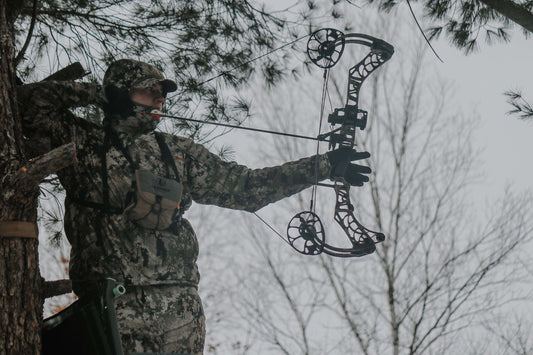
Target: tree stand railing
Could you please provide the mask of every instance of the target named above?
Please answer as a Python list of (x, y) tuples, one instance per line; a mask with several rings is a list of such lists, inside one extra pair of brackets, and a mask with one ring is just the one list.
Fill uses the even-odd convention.
[(61, 355), (66, 354), (93, 355), (123, 355), (122, 347), (115, 310), (114, 299), (126, 292), (124, 287), (109, 278), (102, 281), (91, 295), (84, 296), (59, 313), (44, 320), (43, 325), (42, 343), (44, 355)]

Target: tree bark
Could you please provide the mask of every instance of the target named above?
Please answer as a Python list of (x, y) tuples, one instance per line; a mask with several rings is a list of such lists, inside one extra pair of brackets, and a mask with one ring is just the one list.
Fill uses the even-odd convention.
[[(39, 272), (38, 253), (38, 238), (0, 235), (0, 354), (41, 354), (41, 344), (40, 337), (42, 317), (42, 297), (41, 292), (42, 280)], [(15, 86), (16, 80), (14, 64), (15, 53), (13, 23), (16, 17), (18, 4), (12, 1), (0, 0), (0, 125), (1, 129), (0, 144), (0, 221), (20, 221), (36, 223), (38, 188), (36, 184), (31, 191), (22, 192), (18, 187), (10, 182), (12, 176), (21, 169), (25, 160), (22, 147), (22, 138)]]
[[(18, 104), (16, 86), (14, 24), (23, 2), (14, 0), (0, 0), (0, 193), (0, 355), (9, 354), (40, 354), (43, 305), (43, 281), (39, 270), (37, 229), (36, 225), (39, 190), (39, 183), (46, 176), (76, 161), (76, 146), (71, 143), (57, 148), (30, 160), (26, 159)], [(56, 75), (60, 79), (83, 75), (82, 66), (78, 65)]]
[(533, 33), (533, 13), (532, 13), (513, 1), (509, 0), (478, 0), (482, 3), (498, 12), (510, 20), (521, 26), (529, 32)]

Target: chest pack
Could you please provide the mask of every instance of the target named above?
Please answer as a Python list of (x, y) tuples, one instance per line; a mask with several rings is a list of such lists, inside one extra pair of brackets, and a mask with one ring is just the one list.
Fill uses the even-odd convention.
[[(161, 134), (155, 131), (155, 136), (161, 152), (161, 156), (167, 171), (166, 177), (159, 176), (148, 170), (140, 169), (115, 133), (107, 129), (104, 139), (104, 146), (101, 154), (102, 168), (102, 182), (103, 204), (79, 199), (69, 196), (71, 200), (81, 205), (97, 209), (109, 214), (124, 214), (127, 218), (143, 228), (158, 230), (172, 229), (180, 220), (183, 212), (180, 207), (183, 192), (183, 188), (176, 165), (169, 148)], [(107, 163), (107, 153), (111, 146), (115, 146), (123, 155), (127, 159), (133, 174), (131, 187), (126, 197), (125, 208), (112, 206), (110, 202)], [(170, 177), (169, 165), (173, 169), (174, 178)]]
[[(159, 176), (147, 170), (135, 169), (132, 184), (132, 188), (126, 200), (126, 206), (124, 213), (127, 217), (138, 225), (148, 229), (163, 230), (169, 228), (173, 223), (178, 221), (181, 217), (180, 205), (183, 191), (183, 187), (179, 179), (179, 175), (173, 158), (168, 147), (164, 141), (162, 136), (156, 133), (156, 138), (161, 151), (163, 160), (167, 168), (167, 178)], [(174, 179), (168, 178), (168, 164), (174, 169)]]

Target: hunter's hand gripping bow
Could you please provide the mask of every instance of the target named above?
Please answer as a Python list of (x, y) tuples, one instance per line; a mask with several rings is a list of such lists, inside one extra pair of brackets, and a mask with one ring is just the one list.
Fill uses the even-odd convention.
[[(393, 46), (382, 40), (363, 34), (345, 34), (335, 29), (325, 28), (315, 32), (310, 36), (307, 46), (307, 53), (312, 62), (326, 71), (337, 63), (343, 52), (346, 44), (359, 44), (369, 47), (370, 51), (363, 59), (349, 70), (348, 85), (346, 103), (344, 107), (335, 109), (328, 117), (328, 121), (332, 126), (341, 125), (327, 133), (318, 136), (318, 141), (329, 141), (329, 149), (333, 151), (336, 147), (353, 148), (355, 144), (355, 133), (357, 128), (364, 130), (367, 122), (367, 112), (358, 108), (359, 90), (364, 80), (375, 70), (388, 60), (394, 53)], [(346, 248), (333, 246), (327, 243), (324, 228), (319, 217), (311, 210), (298, 213), (290, 221), (287, 228), (287, 240), (294, 249), (303, 254), (310, 255), (316, 255), (322, 253), (338, 257), (359, 257), (375, 252), (375, 244), (383, 241), (386, 236), (382, 233), (373, 231), (363, 226), (354, 216), (354, 208), (350, 201), (349, 191), (350, 185), (341, 178), (337, 178), (332, 185), (315, 183), (316, 185), (332, 187), (336, 194), (336, 201), (334, 213), (335, 221), (341, 226), (351, 243), (351, 247)]]

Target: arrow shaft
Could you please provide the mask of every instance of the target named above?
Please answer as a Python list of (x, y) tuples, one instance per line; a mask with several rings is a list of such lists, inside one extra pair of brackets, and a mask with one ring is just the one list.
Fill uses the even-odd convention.
[(199, 123), (203, 124), (207, 124), (225, 127), (251, 131), (270, 134), (290, 137), (295, 138), (311, 140), (317, 141), (321, 139), (315, 137), (307, 136), (296, 134), (269, 130), (256, 128), (246, 127), (235, 125), (217, 122), (204, 121), (195, 119), (175, 116), (163, 114), (158, 113), (157, 116), (170, 118), (177, 119), (185, 121)]

